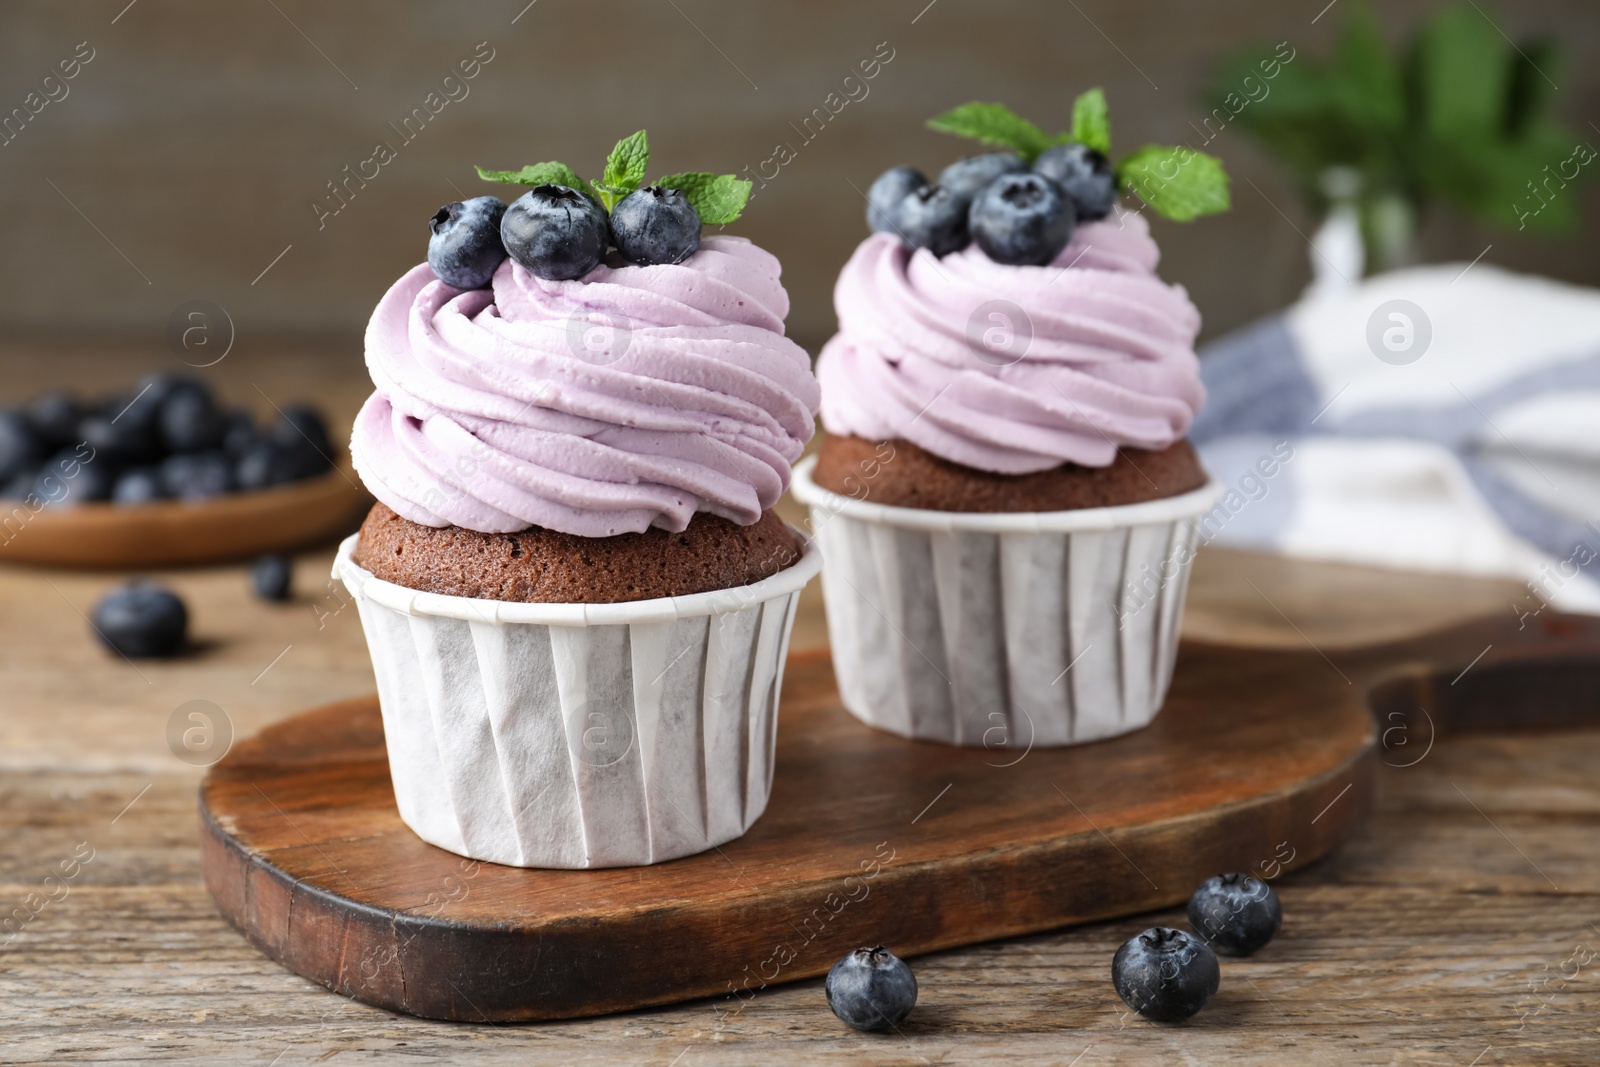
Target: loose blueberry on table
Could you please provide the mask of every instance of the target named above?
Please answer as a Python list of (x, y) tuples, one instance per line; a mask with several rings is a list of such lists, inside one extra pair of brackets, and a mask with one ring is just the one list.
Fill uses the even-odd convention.
[(181, 650), (185, 641), (188, 619), (187, 611), (182, 601), (168, 590), (147, 582), (134, 582), (115, 588), (104, 596), (93, 608), (91, 621), (97, 637), (111, 649), (130, 658), (149, 658), (170, 656)]
[(931, 184), (917, 168), (901, 165), (882, 172), (867, 192), (867, 222), (872, 231), (896, 234), (911, 251), (926, 249), (939, 258), (977, 243), (988, 258), (1005, 265), (1046, 265), (1069, 244), (1075, 225), (1108, 218), (1121, 190), (1133, 193), (1162, 216), (1183, 221), (1228, 208), (1227, 176), (1215, 158), (1178, 147), (1145, 146), (1113, 164), (1109, 157), (1110, 125), (1103, 91), (1094, 88), (1074, 101), (1072, 130), (1052, 136), (1000, 104), (969, 103), (928, 121), (930, 128), (1013, 149), (976, 155), (948, 165)]
[(1195, 890), (1188, 904), (1188, 916), (1194, 931), (1219, 954), (1230, 956), (1248, 956), (1268, 944), (1282, 927), (1282, 903), (1269, 885), (1251, 874), (1229, 873), (1210, 877)]
[(252, 566), (250, 574), (252, 590), (259, 599), (280, 603), (289, 599), (292, 576), (292, 564), (288, 558), (279, 554), (267, 554), (256, 559)]
[[(640, 266), (679, 264), (698, 251), (703, 224), (722, 225), (737, 220), (748, 200), (752, 183), (729, 176), (697, 171), (666, 175), (645, 183), (649, 157), (648, 136), (642, 130), (618, 142), (607, 159), (602, 178), (586, 181), (560, 161), (531, 164), (516, 171), (477, 169), (483, 180), (533, 187), (505, 209), (498, 226), (499, 252), (539, 279), (558, 281), (581, 279), (603, 263), (612, 247), (621, 261)], [(468, 289), (488, 285), (494, 272), (455, 272), (453, 262), (435, 254), (435, 243), (460, 225), (450, 213), (476, 201), (447, 205), (434, 216), (429, 262), (437, 275), (448, 284)]]
[(1155, 927), (1131, 938), (1119, 948), (1113, 959), (1112, 976), (1114, 987), (1123, 1001), (1140, 1014), (1155, 1021), (1176, 1022), (1192, 1017), (1211, 1000), (1220, 985), (1220, 969), (1216, 956), (1204, 942), (1187, 932), (1171, 928)]
[(825, 993), (829, 1006), (839, 1019), (855, 1029), (869, 1032), (890, 1030), (899, 1026), (914, 1007), (917, 997), (917, 983), (909, 966), (883, 946), (859, 948), (841, 957), (831, 969), (825, 981)]

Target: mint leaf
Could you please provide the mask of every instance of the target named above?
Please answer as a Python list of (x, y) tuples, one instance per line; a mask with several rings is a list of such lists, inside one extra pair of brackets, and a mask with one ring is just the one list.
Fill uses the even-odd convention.
[(1230, 205), (1227, 174), (1218, 158), (1180, 146), (1148, 145), (1124, 157), (1116, 167), (1121, 187), (1137, 195), (1161, 216), (1178, 221), (1189, 221), (1199, 216), (1227, 210)]
[(1111, 143), (1109, 113), (1104, 91), (1097, 87), (1077, 96), (1073, 106), (1070, 140), (1087, 146), (1105, 155), (1109, 155)]
[(1039, 127), (1002, 105), (993, 103), (970, 102), (928, 120), (927, 126), (933, 130), (970, 138), (986, 144), (1013, 149), (1030, 162), (1053, 142)]
[(480, 166), (475, 169), (481, 179), (491, 182), (532, 186), (551, 184), (570, 188), (596, 199), (595, 195), (588, 185), (578, 174), (565, 164), (551, 161), (524, 166), (520, 171), (500, 170), (488, 170)]
[(720, 225), (730, 223), (739, 218), (750, 197), (752, 186), (751, 181), (739, 179), (733, 174), (715, 175), (704, 172), (684, 172), (658, 177), (651, 184), (681, 191), (695, 208), (703, 224)]
[(646, 130), (641, 130), (619, 141), (608, 157), (602, 178), (594, 184), (596, 189), (601, 190), (601, 198), (608, 211), (623, 196), (639, 188), (645, 176), (648, 164), (649, 152)]

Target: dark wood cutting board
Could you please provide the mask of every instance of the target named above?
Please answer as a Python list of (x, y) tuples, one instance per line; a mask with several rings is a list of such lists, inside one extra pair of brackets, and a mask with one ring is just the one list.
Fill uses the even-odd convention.
[(1332, 655), (1185, 645), (1166, 707), (1151, 728), (1107, 742), (1065, 749), (961, 749), (904, 740), (863, 726), (841, 709), (826, 653), (796, 654), (785, 678), (773, 795), (767, 812), (744, 838), (698, 856), (648, 868), (538, 872), (469, 861), (423, 843), (397, 817), (375, 697), (305, 711), (240, 744), (207, 775), (200, 796), (203, 875), (219, 910), (271, 958), (347, 996), (399, 1012), (458, 1021), (513, 1021), (585, 1016), (699, 997), (735, 994), (822, 973), (848, 948), (881, 942), (906, 955), (1166, 907), (1182, 901), (1206, 875), (1250, 868), (1270, 879), (1324, 855), (1350, 834), (1370, 804), (1379, 760), (1403, 766), (1447, 729), (1571, 723), (1600, 709), (1600, 621), (1550, 617), (1521, 631), (1498, 620), (1395, 646)]

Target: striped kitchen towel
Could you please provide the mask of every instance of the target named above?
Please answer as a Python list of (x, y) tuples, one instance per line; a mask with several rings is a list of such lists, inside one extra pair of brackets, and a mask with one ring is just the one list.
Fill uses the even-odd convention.
[(1190, 433), (1208, 468), (1231, 489), (1201, 527), (1203, 540), (1309, 558), (1514, 578), (1528, 583), (1527, 605), (1600, 613), (1600, 291), (1512, 273), (1480, 263), (1413, 268), (1375, 276), (1339, 293), (1317, 295), (1206, 347), (1200, 357), (1210, 399)]

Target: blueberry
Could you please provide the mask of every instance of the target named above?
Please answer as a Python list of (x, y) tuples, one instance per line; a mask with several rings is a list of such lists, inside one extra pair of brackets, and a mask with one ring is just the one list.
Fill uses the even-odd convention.
[(323, 417), (316, 409), (306, 404), (291, 404), (282, 409), (268, 436), (278, 450), (281, 462), (285, 465), (288, 480), (299, 480), (316, 476), (331, 468), (334, 449)]
[(938, 257), (965, 247), (969, 241), (968, 223), (969, 201), (954, 195), (936, 184), (910, 193), (899, 205), (896, 214), (902, 239), (912, 248), (926, 248)]
[(1052, 147), (1040, 155), (1034, 163), (1034, 171), (1054, 181), (1074, 203), (1077, 220), (1084, 222), (1100, 220), (1109, 214), (1117, 199), (1116, 179), (1110, 161), (1101, 152), (1081, 144), (1067, 144)]
[(236, 488), (234, 469), (227, 456), (219, 451), (172, 455), (160, 464), (159, 471), (164, 491), (171, 497), (188, 501), (204, 501), (224, 494)]
[(171, 592), (149, 583), (135, 582), (113, 589), (96, 604), (92, 613), (92, 622), (97, 635), (108, 647), (130, 658), (171, 656), (183, 647), (187, 625), (187, 611), (182, 601)]
[(221, 448), (230, 456), (236, 458), (243, 455), (248, 448), (260, 439), (260, 433), (250, 412), (240, 408), (232, 408), (223, 414), (224, 428)]
[(84, 413), (80, 404), (69, 392), (62, 390), (53, 390), (37, 396), (27, 407), (27, 414), (37, 437), (46, 449), (58, 449), (79, 441), (78, 424)]
[(17, 473), (0, 487), (0, 499), (9, 500), (24, 500), (34, 494), (35, 486), (39, 473), (37, 469), (30, 467), (22, 470)]
[(1176, 1022), (1194, 1015), (1210, 1001), (1220, 985), (1220, 970), (1216, 956), (1205, 943), (1187, 932), (1170, 928), (1154, 927), (1128, 940), (1116, 951), (1112, 966), (1112, 980), (1118, 995), (1139, 1014), (1156, 1021)]
[(1071, 236), (1075, 220), (1073, 204), (1052, 181), (1035, 174), (1012, 174), (999, 178), (981, 192), (971, 206), (970, 223), (973, 238), (992, 260), (1007, 265), (1041, 265), (1049, 263), (1065, 248)]
[(430, 237), (428, 249), (428, 262), (436, 276), (447, 284), (459, 289), (477, 289), (487, 285), (507, 254), (499, 230), (506, 207), (497, 197), (483, 196), (444, 205), (429, 221)]
[(501, 238), (510, 257), (537, 277), (553, 280), (568, 280), (582, 277), (599, 265), (609, 243), (609, 232), (605, 210), (585, 195), (568, 187), (548, 184), (534, 188), (512, 203), (506, 210), (501, 222)]
[(58, 453), (49, 460), (38, 474), (33, 489), (34, 494), (49, 507), (74, 507), (83, 503), (110, 499), (114, 478), (107, 461), (88, 452), (80, 453), (69, 449)]
[(174, 453), (200, 452), (218, 447), (222, 442), (225, 426), (223, 418), (209, 393), (187, 388), (181, 388), (174, 391), (162, 402), (157, 423), (160, 439), (165, 448)]
[(617, 203), (610, 214), (611, 239), (624, 258), (640, 265), (674, 264), (683, 262), (698, 249), (701, 235), (701, 220), (696, 210), (680, 190), (648, 186), (631, 193)]
[(1282, 927), (1282, 903), (1269, 885), (1250, 874), (1230, 873), (1207, 878), (1194, 892), (1188, 904), (1188, 915), (1194, 931), (1216, 952), (1229, 956), (1248, 956), (1268, 944)]
[(875, 180), (869, 190), (867, 197), (868, 203), (866, 215), (869, 227), (874, 232), (899, 233), (898, 207), (907, 196), (929, 184), (925, 176), (911, 166), (897, 166), (886, 171)]
[(235, 480), (239, 489), (245, 491), (255, 491), (295, 481), (298, 465), (297, 458), (300, 453), (283, 449), (269, 440), (261, 440), (250, 446), (235, 464)]
[(163, 372), (147, 375), (141, 379), (135, 389), (111, 398), (102, 413), (116, 420), (119, 426), (125, 423), (158, 433), (161, 413), (166, 402), (179, 392), (194, 392), (209, 398), (213, 395), (208, 385), (200, 378), (191, 374)]
[(150, 503), (164, 498), (166, 495), (159, 470), (147, 467), (136, 467), (124, 471), (115, 481), (111, 496), (112, 502), (120, 506), (126, 506)]
[(1025, 172), (1029, 167), (1019, 156), (1009, 153), (990, 153), (963, 159), (949, 165), (940, 173), (937, 183), (959, 198), (969, 201), (998, 178), (1007, 174)]
[(289, 599), (292, 573), (290, 560), (283, 555), (267, 554), (256, 559), (251, 568), (250, 577), (252, 589), (256, 596), (264, 600), (279, 602)]
[(886, 1031), (898, 1026), (914, 1007), (917, 997), (917, 983), (909, 966), (883, 946), (860, 948), (841, 957), (831, 969), (825, 981), (825, 993), (829, 1006), (839, 1019), (857, 1030), (868, 1031)]
[(9, 481), (35, 468), (41, 457), (43, 450), (32, 423), (25, 414), (15, 409), (0, 410), (0, 481)]
[(142, 428), (127, 419), (113, 421), (112, 417), (100, 413), (84, 418), (79, 425), (80, 441), (93, 449), (96, 457), (108, 459), (118, 466), (147, 463), (157, 458), (160, 450), (154, 435), (146, 428)]

